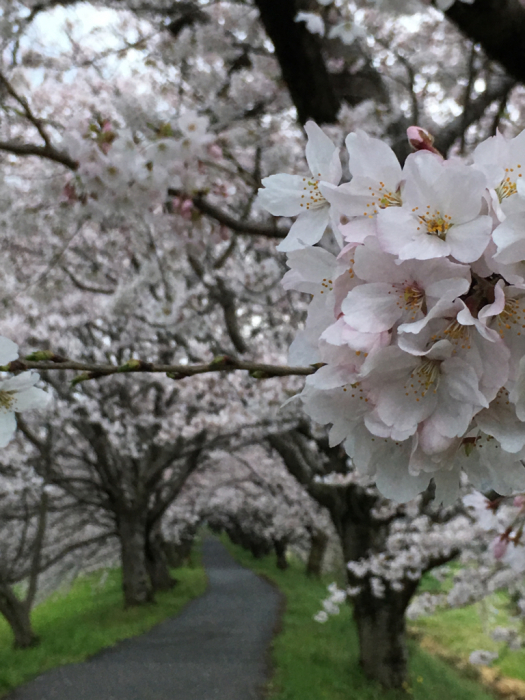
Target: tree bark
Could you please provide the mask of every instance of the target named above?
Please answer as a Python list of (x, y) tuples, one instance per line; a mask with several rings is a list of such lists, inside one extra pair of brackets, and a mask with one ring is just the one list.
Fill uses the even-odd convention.
[(324, 556), (328, 545), (328, 536), (321, 530), (317, 530), (312, 533), (311, 538), (309, 555), (306, 570), (307, 575), (316, 578), (320, 578), (322, 573), (322, 568)]
[(141, 605), (153, 600), (153, 589), (147, 567), (146, 556), (146, 549), (147, 543), (145, 518), (133, 511), (125, 511), (117, 513), (117, 530), (121, 547), (122, 581), (125, 607)]
[(462, 32), (474, 42), (481, 44), (488, 57), (500, 63), (509, 75), (521, 83), (525, 83), (525, 8), (520, 0), (477, 0), (472, 6), (458, 1), (445, 13), (455, 23)]
[(8, 623), (14, 635), (14, 647), (20, 649), (33, 647), (39, 644), (39, 637), (33, 632), (30, 616), (30, 606), (19, 600), (9, 585), (5, 584), (0, 584), (0, 612), (4, 617)]
[(307, 30), (303, 22), (296, 22), (295, 18), (299, 9), (296, 0), (255, 0), (264, 27), (275, 48), (275, 53), (280, 65), (284, 82), (286, 83), (297, 112), (300, 123), (304, 124), (309, 118), (319, 123), (331, 123), (336, 122), (341, 103), (334, 89), (323, 58), (319, 39)]
[(407, 676), (407, 657), (405, 611), (411, 596), (417, 587), (417, 583), (407, 582), (407, 586), (412, 589), (410, 593), (406, 588), (400, 593), (387, 590), (383, 598), (374, 597), (368, 587), (354, 600), (354, 618), (358, 632), (360, 656), (359, 661), (364, 672), (368, 678), (378, 681), (386, 688), (402, 688)]
[(277, 567), (281, 570), (286, 570), (288, 567), (288, 562), (286, 558), (286, 540), (274, 540), (274, 548), (276, 556), (277, 563)]
[(146, 554), (146, 564), (153, 591), (164, 591), (171, 590), (177, 582), (170, 573), (165, 544), (159, 527), (155, 526), (150, 531), (147, 539)]
[(189, 562), (190, 558), (190, 555), (193, 543), (193, 539), (184, 539), (181, 543), (164, 542), (164, 549), (168, 564), (172, 568), (177, 568)]

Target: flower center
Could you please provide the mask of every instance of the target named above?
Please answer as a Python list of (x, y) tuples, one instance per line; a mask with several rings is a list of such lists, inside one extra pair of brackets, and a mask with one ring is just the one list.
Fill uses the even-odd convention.
[(0, 410), (7, 412), (11, 410), (14, 403), (14, 392), (0, 390)]
[[(504, 178), (501, 182), (495, 189), (497, 195), (500, 203), (505, 199), (517, 193), (516, 179), (516, 175), (510, 173), (514, 173), (514, 168), (506, 168), (505, 170), (506, 174)], [(517, 164), (516, 168), (521, 169), (521, 164)], [(518, 173), (517, 177), (521, 178), (523, 174)]]
[(402, 310), (409, 312), (410, 320), (415, 320), (416, 314), (422, 308), (425, 301), (425, 293), (423, 289), (421, 289), (417, 283), (405, 281), (404, 283), (394, 285), (398, 291), (399, 295), (399, 300), (396, 302), (398, 307)]
[(394, 206), (402, 206), (402, 201), (399, 189), (394, 192), (387, 190), (384, 182), (380, 181), (378, 188), (369, 187), (370, 195), (373, 199), (366, 205), (369, 211), (364, 211), (362, 216), (366, 216), (369, 218), (378, 213), (378, 208), (383, 209)]
[(326, 205), (327, 201), (319, 190), (319, 180), (303, 178), (303, 187), (304, 193), (300, 198), (304, 200), (300, 205), (308, 210), (313, 209), (317, 209)]
[[(430, 210), (430, 205), (426, 205), (428, 210), (426, 214), (416, 214), (421, 224), (425, 227), (428, 234), (436, 236), (442, 240), (446, 240), (446, 234), (452, 225), (451, 216), (444, 214), (443, 216), (440, 211), (435, 211), (433, 214)], [(413, 210), (414, 214), (419, 207), (415, 207)], [(422, 226), (418, 226), (416, 230), (420, 230)]]
[(499, 327), (498, 332), (502, 338), (505, 332), (514, 328), (518, 335), (521, 335), (523, 329), (525, 329), (525, 306), (523, 303), (524, 299), (507, 298), (503, 309), (500, 314), (496, 317), (496, 321)]
[(431, 388), (433, 388), (433, 393), (436, 394), (439, 381), (441, 360), (433, 360), (426, 358), (420, 362), (422, 363), (411, 373), (409, 380), (405, 383), (405, 395), (408, 396), (413, 393), (417, 402), (426, 395)]
[(404, 296), (405, 304), (407, 309), (419, 308), (424, 300), (425, 295), (424, 291), (416, 284), (414, 283), (405, 287), (403, 295)]

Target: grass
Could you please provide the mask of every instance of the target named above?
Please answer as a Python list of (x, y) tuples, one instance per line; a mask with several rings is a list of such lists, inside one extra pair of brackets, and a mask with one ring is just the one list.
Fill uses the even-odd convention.
[(358, 653), (357, 637), (349, 606), (343, 606), (340, 615), (332, 618), (322, 626), (311, 618), (320, 609), (320, 602), (326, 595), (326, 582), (311, 581), (304, 575), (304, 566), (293, 563), (285, 573), (275, 568), (273, 556), (258, 560), (250, 554), (228, 542), (227, 546), (240, 563), (274, 582), (285, 595), (286, 602), (281, 631), (274, 640), (272, 651), (274, 674), (269, 687), (269, 700), (384, 700), (398, 700), (409, 697), (419, 700), (489, 700), (494, 697), (477, 682), (460, 673), (443, 661), (421, 650), (415, 642), (410, 642), (410, 679), (406, 692), (386, 690), (365, 678), (357, 663)]
[[(511, 619), (509, 612), (510, 601), (506, 592), (499, 592), (490, 596), (482, 602), (459, 609), (440, 610), (431, 616), (419, 619), (411, 624), (411, 629), (433, 640), (459, 658), (467, 660), (471, 652), (480, 649), (501, 653), (499, 657), (491, 666), (505, 676), (525, 681), (525, 650), (509, 650), (504, 644), (493, 642), (489, 632), (498, 626), (507, 627), (516, 627), (516, 621)], [(426, 576), (423, 589), (437, 591), (441, 590), (440, 584), (432, 577)], [(449, 588), (446, 580), (443, 585), (444, 591)]]
[(37, 647), (25, 650), (13, 650), (12, 645), (12, 634), (4, 620), (0, 617), (0, 697), (48, 669), (65, 664), (83, 661), (102, 649), (113, 645), (120, 640), (141, 634), (168, 617), (178, 614), (182, 607), (193, 598), (203, 593), (207, 585), (205, 572), (200, 563), (194, 567), (182, 567), (173, 572), (179, 582), (172, 591), (156, 594), (156, 602), (139, 608), (123, 609), (120, 570), (101, 572), (78, 578), (67, 592), (58, 591), (34, 609), (32, 618), (35, 631), (41, 638), (41, 644)]

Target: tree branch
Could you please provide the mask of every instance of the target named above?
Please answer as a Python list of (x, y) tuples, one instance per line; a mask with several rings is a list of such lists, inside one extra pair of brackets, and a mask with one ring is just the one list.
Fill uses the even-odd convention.
[[(315, 373), (321, 365), (314, 365), (307, 367), (292, 367), (254, 362), (244, 361), (225, 355), (214, 358), (211, 362), (191, 365), (182, 365), (156, 364), (133, 359), (122, 365), (114, 365), (79, 362), (45, 352), (46, 359), (32, 359), (16, 360), (1, 368), (2, 371), (17, 372), (33, 369), (41, 371), (74, 370), (84, 373), (73, 379), (75, 384), (85, 381), (111, 375), (122, 373), (164, 373), (171, 379), (178, 380), (195, 375), (216, 372), (226, 372), (238, 370), (249, 372), (254, 379), (264, 379), (281, 376), (305, 376)], [(39, 353), (34, 353), (30, 358), (38, 357)]]
[(341, 103), (334, 89), (322, 55), (319, 39), (310, 33), (303, 22), (294, 22), (299, 8), (297, 0), (254, 0), (267, 34), (274, 46), (276, 58), (279, 62), (284, 82), (286, 83), (292, 100), (296, 108), (299, 122), (303, 125), (309, 118), (319, 123), (335, 123)]
[(489, 58), (499, 63), (513, 79), (525, 84), (525, 8), (519, 0), (477, 0), (471, 5), (461, 2), (456, 2), (446, 13), (447, 17), (453, 21), (464, 34), (476, 43), (480, 43)]
[(0, 150), (5, 151), (20, 156), (36, 156), (59, 163), (74, 171), (78, 168), (78, 163), (69, 157), (67, 153), (61, 151), (50, 145), (42, 146), (31, 144), (26, 144), (15, 142), (0, 141)]
[(223, 225), (229, 228), (237, 233), (255, 235), (259, 235), (271, 238), (282, 239), (286, 237), (288, 230), (265, 224), (251, 223), (236, 219), (220, 209), (211, 204), (201, 195), (196, 195), (192, 200), (195, 207), (203, 214)]

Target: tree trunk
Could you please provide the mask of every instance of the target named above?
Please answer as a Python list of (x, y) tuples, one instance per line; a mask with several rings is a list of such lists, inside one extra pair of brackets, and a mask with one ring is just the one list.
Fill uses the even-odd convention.
[(164, 551), (169, 567), (173, 568), (177, 568), (189, 562), (190, 555), (193, 543), (194, 542), (184, 540), (180, 543), (168, 542), (164, 542)]
[(159, 527), (156, 526), (151, 529), (147, 540), (146, 553), (146, 564), (153, 591), (165, 591), (170, 590), (176, 585), (176, 580), (171, 576), (164, 541)]
[(311, 535), (310, 550), (306, 570), (307, 575), (317, 578), (321, 577), (323, 561), (328, 543), (328, 536), (321, 530), (315, 530)]
[(288, 562), (286, 558), (286, 540), (274, 540), (274, 548), (276, 556), (277, 562), (277, 567), (281, 570), (286, 570), (288, 567)]
[(360, 655), (360, 665), (368, 678), (378, 681), (386, 688), (402, 688), (407, 678), (407, 653), (405, 616), (406, 604), (410, 599), (411, 595), (407, 595), (407, 591), (398, 593), (387, 590), (383, 598), (375, 598), (369, 590), (364, 590), (356, 599), (354, 603), (354, 618), (358, 631)]
[(30, 606), (19, 600), (12, 590), (10, 586), (5, 584), (0, 584), (0, 612), (4, 617), (10, 626), (14, 636), (14, 647), (20, 649), (32, 647), (38, 645), (40, 640), (34, 632), (32, 628), (30, 616)]
[(153, 591), (151, 581), (148, 573), (146, 559), (146, 547), (147, 543), (145, 518), (133, 511), (124, 511), (117, 514), (117, 525), (121, 548), (122, 578), (124, 601), (126, 607), (144, 604), (153, 600)]
[[(420, 582), (404, 579), (402, 591), (396, 592), (387, 587), (382, 598), (372, 595), (369, 581), (357, 578), (348, 569), (348, 581), (351, 586), (360, 586), (363, 592), (354, 599), (354, 618), (358, 632), (360, 655), (360, 664), (367, 677), (377, 681), (387, 688), (402, 688), (407, 678), (407, 653), (405, 611)], [(375, 501), (357, 488), (347, 488), (344, 504), (338, 522), (345, 562), (356, 562), (373, 552), (384, 551), (388, 528), (385, 524), (369, 516)]]

